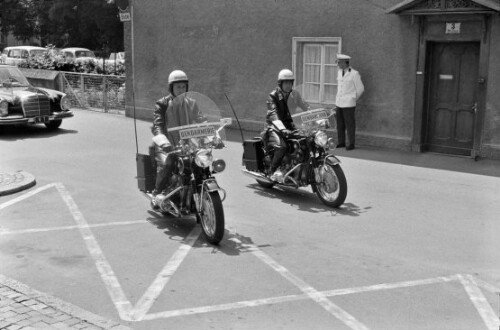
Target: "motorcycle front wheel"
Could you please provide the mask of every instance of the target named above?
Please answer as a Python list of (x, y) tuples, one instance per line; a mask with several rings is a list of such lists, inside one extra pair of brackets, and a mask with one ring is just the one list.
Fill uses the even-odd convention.
[(197, 214), (198, 219), (201, 225), (204, 236), (209, 243), (216, 245), (222, 240), (224, 233), (224, 228), (225, 224), (224, 213), (221, 199), (219, 193), (215, 190), (210, 192), (204, 192), (201, 203), (201, 213)]
[(344, 203), (347, 195), (347, 183), (345, 175), (340, 165), (334, 165), (326, 164), (314, 169), (315, 180), (312, 186), (319, 199), (326, 205), (330, 207), (337, 208)]

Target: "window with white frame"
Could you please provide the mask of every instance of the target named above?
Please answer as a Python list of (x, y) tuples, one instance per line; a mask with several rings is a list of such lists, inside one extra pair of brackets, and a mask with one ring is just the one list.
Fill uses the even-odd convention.
[(337, 90), (337, 73), (338, 67), (336, 63), (336, 54), (340, 52), (341, 42), (341, 38), (293, 38), (293, 66), (295, 71), (296, 81), (296, 86), (300, 91), (303, 97), (308, 103), (317, 104), (334, 104)]

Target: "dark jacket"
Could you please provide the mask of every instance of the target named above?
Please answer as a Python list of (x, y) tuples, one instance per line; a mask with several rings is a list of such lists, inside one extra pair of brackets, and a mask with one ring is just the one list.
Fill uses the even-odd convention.
[(175, 144), (178, 142), (179, 138), (177, 134), (172, 134), (168, 132), (168, 128), (196, 123), (200, 123), (206, 121), (205, 116), (201, 113), (195, 100), (186, 96), (181, 96), (174, 99), (173, 95), (169, 94), (169, 95), (160, 99), (156, 102), (153, 117), (153, 124), (152, 131), (154, 135), (164, 134), (169, 139), (170, 143)]
[(284, 93), (280, 87), (278, 87), (270, 93), (267, 101), (268, 109), (266, 117), (266, 122), (268, 125), (272, 125), (272, 121), (277, 120), (281, 120), (286, 128), (290, 130), (296, 129), (291, 116), (291, 111), (295, 111), (296, 108), (299, 107), (304, 111), (308, 111), (309, 105), (305, 102), (302, 99), (299, 92), (295, 90), (289, 93)]

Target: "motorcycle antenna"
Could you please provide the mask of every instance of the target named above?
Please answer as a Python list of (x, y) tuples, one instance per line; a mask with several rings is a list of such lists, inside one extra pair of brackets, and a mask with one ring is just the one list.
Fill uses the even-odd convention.
[(237, 122), (242, 139), (242, 143), (244, 141), (244, 137), (240, 123), (235, 111), (230, 100), (229, 99), (226, 93), (224, 93), (225, 96), (235, 117)]

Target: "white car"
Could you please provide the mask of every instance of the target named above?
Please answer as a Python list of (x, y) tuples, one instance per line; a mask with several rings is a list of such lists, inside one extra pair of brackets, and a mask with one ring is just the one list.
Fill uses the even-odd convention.
[(118, 52), (116, 53), (111, 53), (109, 57), (105, 62), (107, 63), (105, 64), (124, 64), (125, 62), (125, 52)]
[(97, 59), (94, 53), (90, 50), (86, 48), (76, 47), (71, 47), (69, 48), (64, 48), (60, 50), (61, 54), (65, 57), (67, 61), (81, 62), (90, 61), (96, 62), (98, 60)]
[(0, 57), (0, 63), (11, 65), (17, 65), (21, 62), (26, 60), (30, 57), (38, 55), (42, 55), (46, 53), (47, 49), (42, 47), (34, 46), (11, 46), (6, 48), (2, 51), (2, 55)]

